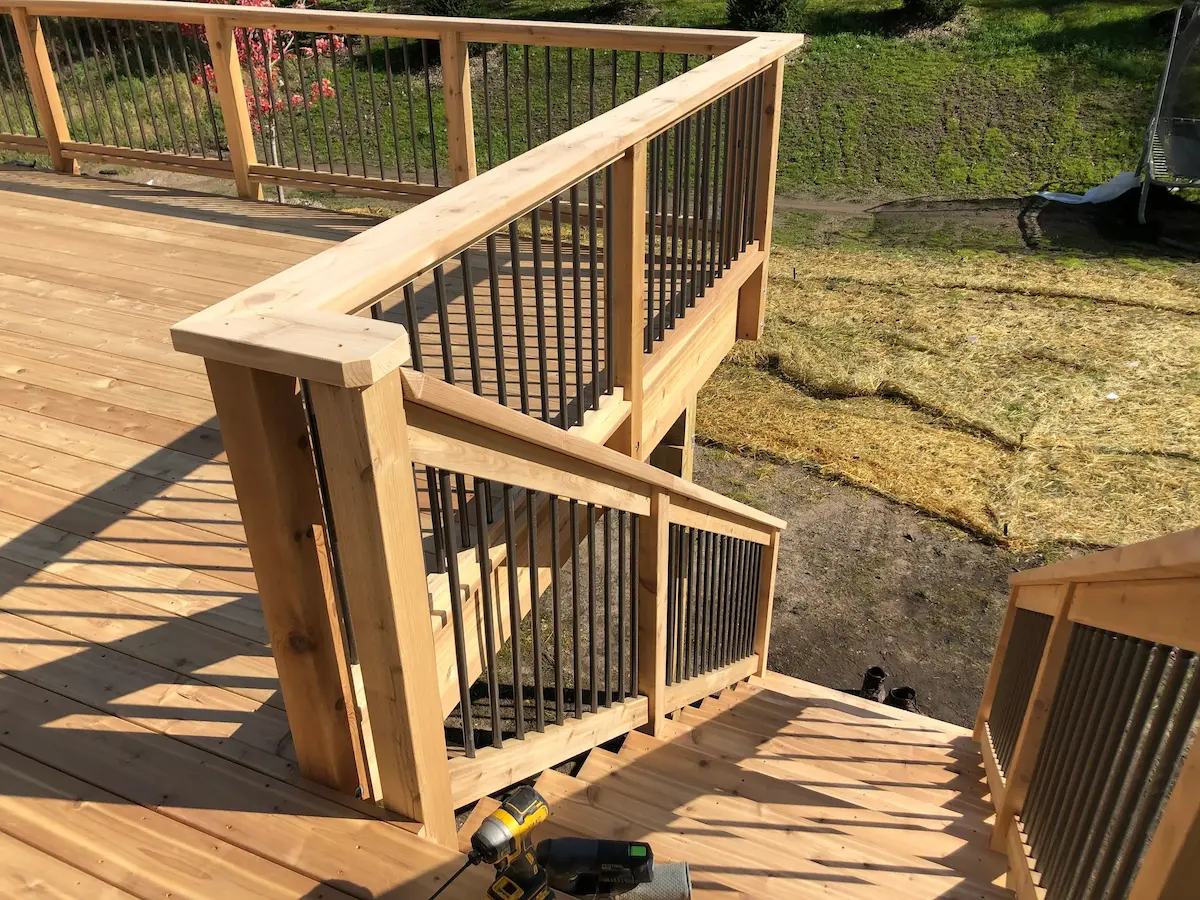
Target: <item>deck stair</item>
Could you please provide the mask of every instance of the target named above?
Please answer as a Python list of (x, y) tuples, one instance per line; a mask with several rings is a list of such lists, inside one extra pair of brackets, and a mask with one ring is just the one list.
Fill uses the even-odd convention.
[[(877, 898), (885, 895), (914, 900), (1000, 900), (1014, 895), (1003, 886), (1007, 859), (989, 848), (992, 816), (980, 754), (966, 729), (769, 672), (682, 709), (658, 738), (637, 731), (628, 735), (615, 753), (598, 747), (589, 753), (573, 777), (550, 769), (535, 784), (550, 803), (551, 817), (540, 836), (577, 835), (650, 841), (659, 859), (690, 862), (696, 897)], [(485, 797), (459, 831), (463, 843), (497, 801)]]

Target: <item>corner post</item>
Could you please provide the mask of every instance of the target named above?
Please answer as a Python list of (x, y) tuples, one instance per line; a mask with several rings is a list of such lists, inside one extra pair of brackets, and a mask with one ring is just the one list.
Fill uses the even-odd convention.
[(60, 173), (78, 175), (79, 169), (77, 160), (63, 156), (63, 145), (71, 140), (67, 123), (55, 80), (40, 19), (30, 15), (25, 8), (13, 7), (11, 12), (24, 66), (53, 168)]
[(638, 689), (648, 697), (648, 722), (642, 729), (655, 736), (661, 735), (668, 711), (664, 708), (666, 685), (666, 642), (670, 497), (664, 490), (656, 489), (652, 493), (649, 521), (639, 530), (638, 563), (639, 584), (638, 607)]
[(643, 141), (630, 148), (613, 165), (613, 195), (609, 200), (613, 207), (614, 234), (605, 236), (606, 244), (611, 239), (609, 264), (612, 268), (612, 313), (613, 379), (615, 385), (622, 388), (625, 400), (630, 403), (630, 413), (608, 445), (635, 459), (642, 459), (642, 435), (646, 242), (647, 228), (647, 143)]
[(344, 638), (331, 593), (323, 530), (324, 520), (305, 414), (295, 378), (208, 359), (206, 365), (258, 585), (264, 615), (301, 773), (306, 777), (348, 794), (367, 784), (344, 651)]
[(330, 501), (339, 541), (341, 567), (361, 674), (382, 804), (421, 823), (425, 837), (452, 849), (457, 841), (441, 706), (437, 699), (437, 672), (418, 509), (400, 370), (394, 369), (366, 388), (348, 388), (312, 383), (311, 391)]
[(757, 195), (755, 199), (754, 233), (763, 252), (762, 262), (739, 289), (738, 313), (736, 337), (743, 340), (758, 340), (762, 333), (766, 309), (766, 291), (771, 241), (779, 140), (784, 70), (784, 59), (779, 59), (764, 71), (764, 85), (761, 108), (758, 112), (761, 130), (757, 166)]
[(251, 180), (249, 169), (257, 160), (235, 35), (235, 30), (228, 21), (217, 16), (205, 16), (204, 21), (217, 84), (217, 93), (228, 141), (234, 178), (238, 195), (242, 199), (262, 200), (263, 196), (261, 185)]
[(1056, 612), (1045, 644), (1027, 709), (1018, 736), (1011, 762), (1006, 773), (1004, 797), (996, 816), (992, 844), (993, 849), (1003, 853), (1007, 845), (1008, 830), (1015, 826), (1015, 817), (1022, 812), (1043, 738), (1048, 724), (1051, 707), (1066, 658), (1072, 626), (1069, 615), (1075, 591), (1076, 584), (1063, 584), (1058, 588)]
[(762, 677), (766, 674), (771, 630), (772, 625), (774, 596), (781, 535), (780, 531), (772, 530), (770, 543), (763, 548), (759, 579), (759, 591), (753, 650), (758, 657), (758, 667), (755, 674)]
[(984, 738), (984, 725), (990, 718), (1000, 677), (1016, 616), (1018, 587), (1011, 588), (1004, 620), (997, 640), (975, 723), (973, 736), (976, 743), (981, 743)]
[(477, 172), (474, 125), (471, 92), (468, 46), (459, 32), (444, 32), (440, 38), (440, 50), (443, 78), (443, 96), (447, 122), (447, 140), (451, 171), (452, 185), (461, 184), (475, 177)]

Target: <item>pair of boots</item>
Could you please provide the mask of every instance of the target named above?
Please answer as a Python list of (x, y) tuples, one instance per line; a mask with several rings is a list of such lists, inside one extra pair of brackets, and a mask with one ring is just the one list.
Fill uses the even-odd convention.
[(915, 689), (907, 686), (895, 687), (889, 691), (885, 689), (884, 682), (888, 676), (885, 670), (878, 666), (872, 666), (865, 672), (861, 692), (861, 696), (889, 706), (913, 712), (918, 712)]

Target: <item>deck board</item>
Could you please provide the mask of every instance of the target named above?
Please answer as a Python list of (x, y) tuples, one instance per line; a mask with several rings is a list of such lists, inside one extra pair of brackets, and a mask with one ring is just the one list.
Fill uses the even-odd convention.
[[(367, 218), (0, 167), (0, 778), (0, 893), (77, 897), (227, 897), (343, 900), (349, 896), (427, 897), (459, 860), (348, 797), (339, 799), (299, 777), (236, 501), (201, 360), (174, 352), (168, 335), (172, 323), (373, 224)], [(481, 897), (480, 879), (472, 873), (449, 897)]]

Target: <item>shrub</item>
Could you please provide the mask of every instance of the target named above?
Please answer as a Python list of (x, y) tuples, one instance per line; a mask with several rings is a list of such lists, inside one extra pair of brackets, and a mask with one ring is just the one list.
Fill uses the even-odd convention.
[(904, 0), (903, 9), (906, 15), (915, 22), (923, 24), (942, 24), (955, 17), (962, 9), (964, 5), (964, 0)]
[(767, 31), (784, 32), (801, 30), (801, 14), (804, 8), (805, 0), (728, 0), (727, 8), (729, 25), (734, 29), (746, 31)]
[(448, 17), (473, 17), (478, 15), (480, 5), (479, 0), (418, 0), (417, 5), (421, 15)]

